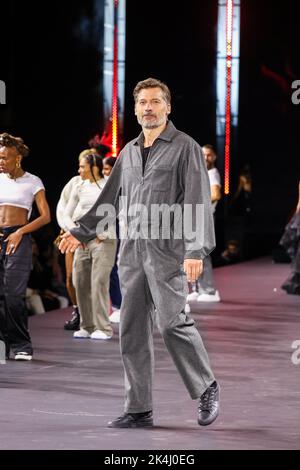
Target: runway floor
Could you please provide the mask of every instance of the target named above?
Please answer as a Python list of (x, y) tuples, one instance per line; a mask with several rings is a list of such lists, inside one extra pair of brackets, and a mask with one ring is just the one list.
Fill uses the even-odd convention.
[(215, 277), (222, 299), (220, 304), (192, 304), (192, 312), (208, 350), (213, 368), (221, 386), (221, 414), (217, 421), (209, 428), (199, 428), (196, 419), (197, 403), (190, 399), (157, 331), (155, 333), (155, 347), (156, 369), (154, 389), (155, 427), (149, 430), (114, 430), (106, 427), (107, 421), (123, 413), (123, 373), (118, 346), (118, 325), (114, 325), (115, 335), (111, 341), (73, 340), (71, 332), (63, 331), (63, 324), (70, 315), (70, 308), (29, 318), (35, 352), (33, 362), (22, 363), (11, 360), (0, 366), (0, 449), (68, 449), (72, 450), (175, 449), (300, 449), (300, 366), (292, 363), (292, 343), (300, 338), (300, 296), (289, 296), (279, 288), (289, 271), (289, 265), (278, 265), (265, 258), (215, 270)]

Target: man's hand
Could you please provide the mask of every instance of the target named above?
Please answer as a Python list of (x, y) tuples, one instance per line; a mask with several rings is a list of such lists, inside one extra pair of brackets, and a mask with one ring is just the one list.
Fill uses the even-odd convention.
[(184, 270), (187, 276), (188, 283), (189, 282), (196, 282), (196, 281), (201, 275), (203, 271), (203, 260), (187, 259), (184, 262)]
[(76, 250), (81, 244), (70, 232), (66, 232), (62, 237), (61, 241), (58, 247), (62, 254), (67, 253), (74, 253)]

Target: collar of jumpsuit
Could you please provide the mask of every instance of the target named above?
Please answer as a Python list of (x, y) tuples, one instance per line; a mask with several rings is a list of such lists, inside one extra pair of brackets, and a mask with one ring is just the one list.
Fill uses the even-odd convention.
[[(158, 139), (164, 140), (168, 142), (171, 142), (173, 138), (176, 134), (178, 132), (177, 130), (171, 121), (168, 121), (167, 124), (166, 128), (164, 130), (157, 138)], [(144, 142), (144, 134), (142, 130), (141, 132), (137, 138), (133, 141), (133, 144), (136, 145), (143, 146)]]

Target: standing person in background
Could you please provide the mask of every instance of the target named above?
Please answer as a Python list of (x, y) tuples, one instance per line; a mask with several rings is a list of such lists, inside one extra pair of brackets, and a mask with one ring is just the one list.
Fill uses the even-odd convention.
[(248, 259), (256, 251), (256, 247), (254, 250), (255, 241), (252, 235), (254, 227), (253, 226), (253, 214), (255, 207), (253, 193), (253, 180), (250, 165), (246, 164), (240, 171), (238, 177), (238, 187), (229, 204), (229, 216), (227, 220), (226, 239), (234, 239), (239, 243), (240, 255), (242, 259)]
[[(0, 325), (1, 335), (5, 341), (7, 358), (11, 349), (15, 355), (15, 360), (32, 360), (33, 350), (30, 335), (28, 330), (27, 311), (25, 303), (26, 289), (32, 265), (32, 244), (30, 234), (50, 222), (50, 210), (46, 199), (44, 186), (40, 178), (23, 170), (21, 160), (29, 154), (29, 150), (21, 138), (4, 133), (0, 135), (0, 267)], [(29, 221), (34, 201), (38, 207), (39, 216), (31, 222)]]
[(245, 165), (242, 169), (239, 174), (239, 178), (238, 187), (234, 195), (230, 204), (230, 211), (232, 215), (243, 217), (248, 217), (251, 215), (252, 207), (252, 177), (251, 172), (250, 165)]
[[(74, 253), (66, 253), (65, 256), (66, 285), (69, 297), (71, 301), (73, 306), (73, 310), (72, 314), (71, 319), (66, 322), (64, 326), (65, 330), (75, 331), (79, 330), (80, 320), (80, 315), (78, 307), (75, 289), (73, 283), (73, 276), (72, 278)], [(64, 224), (64, 220), (63, 215), (72, 192), (81, 182), (82, 180), (80, 175), (75, 176), (66, 184), (61, 193), (59, 201), (57, 205), (56, 214), (57, 222), (61, 229), (61, 234), (66, 232), (67, 230)], [(94, 149), (88, 149), (81, 152), (79, 156), (79, 160), (87, 155), (92, 154), (97, 154), (97, 151)], [(76, 213), (74, 213), (72, 217), (76, 217)]]
[[(209, 255), (204, 260), (204, 265), (203, 272), (199, 279), (193, 285), (193, 292), (187, 296), (187, 302), (195, 300), (201, 302), (220, 302), (220, 294), (216, 288), (213, 273), (212, 261)], [(216, 207), (218, 202), (221, 198), (221, 180), (219, 172), (215, 165), (217, 157), (216, 151), (212, 145), (207, 144), (202, 147), (207, 167), (210, 185), (211, 195), (211, 201), (213, 214), (215, 214)]]
[(103, 160), (103, 175), (106, 180), (107, 180), (111, 173), (114, 166), (116, 162), (116, 158), (114, 157), (105, 157)]
[[(112, 310), (112, 314), (110, 316), (110, 322), (115, 323), (120, 323), (120, 310), (122, 299), (119, 280), (118, 271), (117, 261), (118, 257), (120, 243), (118, 239), (117, 246), (117, 251), (116, 256), (115, 263), (110, 275), (110, 294)], [(108, 179), (114, 166), (116, 162), (116, 157), (108, 157), (103, 159), (103, 174), (105, 179)], [(119, 238), (119, 226), (117, 220), (116, 228), (117, 238)]]
[(286, 250), (290, 257), (292, 261), (291, 266), (291, 274), (281, 287), (289, 294), (300, 295), (300, 179), (298, 185), (298, 200), (295, 213), (286, 228), (284, 234), (281, 239), (280, 243)]
[[(84, 246), (78, 247), (75, 253), (73, 267), (74, 284), (80, 313), (80, 329), (73, 334), (74, 338), (102, 340), (106, 340), (112, 337), (113, 331), (109, 319), (109, 278), (115, 260), (116, 248), (116, 235), (114, 229), (110, 233), (104, 234), (95, 241), (91, 241)], [(89, 154), (80, 158), (79, 169), (81, 184), (73, 189), (63, 215), (64, 226), (69, 230), (77, 227), (76, 219), (86, 214), (101, 194), (106, 182), (103, 176), (103, 166), (102, 159), (99, 155)]]

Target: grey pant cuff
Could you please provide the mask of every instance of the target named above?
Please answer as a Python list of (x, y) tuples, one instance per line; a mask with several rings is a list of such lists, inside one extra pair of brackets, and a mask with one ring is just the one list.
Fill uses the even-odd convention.
[(202, 385), (204, 386), (200, 388), (195, 394), (191, 394), (191, 396), (192, 400), (196, 400), (200, 399), (200, 398), (210, 385), (211, 385), (217, 380), (213, 377), (212, 379), (205, 384)]
[(143, 408), (132, 408), (124, 409), (124, 412), (127, 413), (145, 413), (153, 410), (153, 406), (151, 405), (147, 406), (143, 406)]

